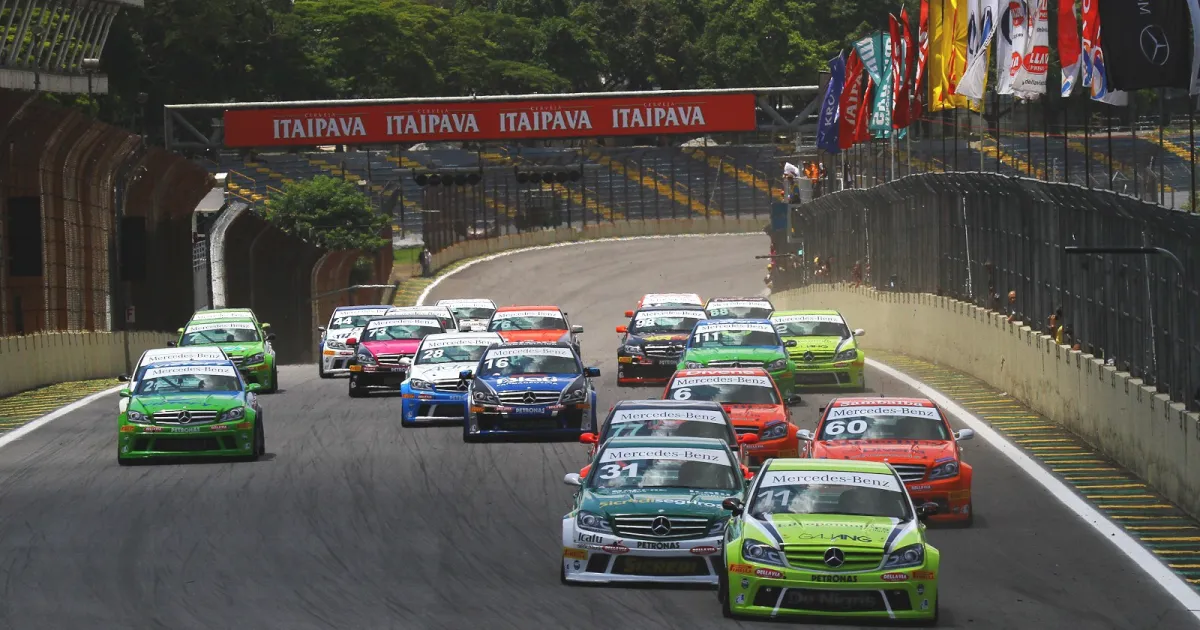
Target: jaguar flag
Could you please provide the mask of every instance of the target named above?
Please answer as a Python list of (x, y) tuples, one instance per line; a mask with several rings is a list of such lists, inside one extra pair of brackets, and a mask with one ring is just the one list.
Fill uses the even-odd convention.
[(966, 68), (967, 39), (968, 29), (967, 0), (931, 0), (929, 25), (931, 55), (928, 69), (931, 92), (930, 112), (965, 107), (978, 111), (978, 104), (972, 102), (967, 97), (956, 94), (956, 88)]
[(1024, 99), (1033, 99), (1046, 93), (1046, 87), (1049, 64), (1049, 21), (1048, 0), (1030, 0), (1026, 3), (1028, 28), (1022, 54), (1021, 65), (1013, 79), (1012, 89), (1014, 94)]
[(987, 75), (989, 46), (993, 37), (998, 9), (998, 0), (968, 0), (968, 62), (965, 72), (956, 89), (956, 94), (963, 95), (975, 100), (981, 100), (984, 94)]
[(1079, 76), (1081, 52), (1078, 26), (1075, 11), (1075, 0), (1058, 0), (1057, 33), (1058, 49), (1062, 75), (1061, 84), (1061, 94), (1064, 98), (1070, 96)]
[(997, 27), (996, 42), (996, 72), (997, 80), (996, 89), (997, 93), (1007, 95), (1013, 93), (1012, 87), (1014, 79), (1021, 66), (1025, 41), (1028, 27), (1024, 0), (1002, 0), (1002, 9)]
[(1101, 24), (1097, 0), (1083, 0), (1082, 11), (1083, 20), (1081, 41), (1083, 53), (1083, 73), (1082, 84), (1089, 87), (1092, 99), (1112, 105), (1123, 106), (1128, 103), (1128, 92), (1112, 90), (1107, 73), (1107, 66), (1102, 46)]
[(852, 48), (846, 62), (844, 76), (844, 84), (839, 101), (838, 130), (838, 147), (843, 150), (848, 149), (856, 143), (856, 131), (859, 119), (865, 116), (862, 105), (865, 94), (863, 84), (863, 65), (858, 55), (857, 50)]
[(839, 153), (839, 139), (838, 109), (845, 76), (845, 63), (844, 52), (840, 54), (829, 62), (830, 78), (822, 106), (819, 122), (817, 137), (818, 147), (830, 153)]
[(1107, 74), (1113, 89), (1127, 91), (1145, 88), (1192, 88), (1189, 54), (1192, 48), (1185, 0), (1099, 0), (1100, 23), (1104, 26), (1103, 46), (1107, 63)]
[(926, 78), (926, 68), (929, 52), (929, 0), (921, 0), (918, 30), (917, 62), (913, 78), (913, 100), (910, 113), (910, 120), (918, 120), (924, 113), (924, 105), (927, 101)]

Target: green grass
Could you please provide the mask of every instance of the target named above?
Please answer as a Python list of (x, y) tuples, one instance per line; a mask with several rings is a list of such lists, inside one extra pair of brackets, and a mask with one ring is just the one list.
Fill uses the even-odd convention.
[(401, 264), (414, 265), (418, 263), (418, 259), (420, 254), (421, 248), (417, 247), (407, 247), (394, 250), (394, 264)]

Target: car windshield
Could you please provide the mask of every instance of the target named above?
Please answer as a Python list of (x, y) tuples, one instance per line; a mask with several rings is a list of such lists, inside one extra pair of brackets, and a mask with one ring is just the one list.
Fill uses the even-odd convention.
[(626, 489), (673, 488), (704, 490), (732, 490), (740, 488), (739, 471), (727, 453), (722, 450), (673, 447), (612, 447), (604, 450), (589, 476), (590, 488), (615, 490)]
[(810, 336), (847, 338), (851, 335), (848, 328), (843, 322), (821, 321), (790, 321), (783, 319), (774, 322), (775, 328), (782, 337), (806, 337)]
[(423, 346), (415, 359), (415, 365), (439, 364), (446, 363), (479, 362), (490, 343), (470, 343), (462, 342), (455, 344), (439, 342), (433, 346)]
[(632, 324), (628, 329), (630, 333), (642, 335), (658, 333), (674, 333), (689, 332), (695, 327), (696, 323), (705, 319), (704, 311), (668, 311), (646, 312), (635, 313)]
[(487, 329), (492, 332), (521, 330), (566, 330), (566, 323), (560, 314), (546, 311), (522, 312), (496, 312)]
[(907, 520), (911, 518), (909, 504), (899, 482), (893, 475), (884, 473), (861, 473), (833, 471), (766, 471), (746, 512), (760, 521), (773, 514), (815, 515), (819, 514), (884, 517)]
[(665, 413), (655, 410), (618, 410), (604, 426), (604, 431), (599, 440), (602, 443), (613, 437), (691, 437), (712, 438), (730, 442), (731, 438), (731, 430), (721, 413), (716, 411), (694, 412), (709, 415), (714, 419), (685, 419), (680, 417), (685, 413)]
[(727, 325), (706, 325), (697, 327), (691, 336), (690, 347), (695, 348), (748, 347), (777, 347), (782, 345), (776, 332), (772, 326), (765, 324), (748, 324), (741, 326), (725, 324)]
[(932, 407), (908, 407), (857, 406), (853, 407), (834, 407), (830, 409), (818, 435), (818, 440), (922, 440), (943, 441), (951, 439), (950, 431), (937, 409)]
[(688, 378), (682, 377), (674, 380), (666, 397), (667, 399), (684, 401), (711, 401), (727, 404), (780, 404), (779, 395), (769, 381), (769, 377), (760, 377), (768, 382), (764, 384), (714, 383), (688, 384)]
[(426, 320), (414, 319), (412, 320), (393, 320), (384, 324), (372, 323), (364, 330), (360, 342), (399, 340), (416, 340), (421, 339), (430, 334), (441, 333), (445, 331), (437, 320)]
[(769, 317), (774, 311), (773, 307), (767, 303), (727, 302), (714, 302), (706, 310), (711, 319), (764, 319)]
[(567, 347), (541, 347), (539, 348), (502, 348), (489, 351), (481, 362), (480, 375), (486, 377), (532, 374), (581, 374), (582, 370), (573, 352)]
[(468, 319), (471, 320), (485, 320), (490, 319), (495, 311), (495, 309), (490, 307), (470, 307), (461, 306), (457, 307), (449, 307), (456, 318), (460, 320)]
[(179, 345), (184, 346), (231, 343), (251, 343), (260, 341), (259, 333), (256, 325), (250, 322), (227, 322), (222, 323), (193, 324), (186, 328)]
[(381, 309), (376, 311), (338, 313), (331, 319), (328, 329), (333, 330), (364, 327), (369, 320), (373, 318), (377, 318), (384, 314), (387, 310)]
[(213, 366), (209, 367), (151, 367), (145, 371), (142, 378), (138, 383), (135, 394), (144, 395), (216, 392), (241, 391), (241, 384), (235, 368), (231, 366)]

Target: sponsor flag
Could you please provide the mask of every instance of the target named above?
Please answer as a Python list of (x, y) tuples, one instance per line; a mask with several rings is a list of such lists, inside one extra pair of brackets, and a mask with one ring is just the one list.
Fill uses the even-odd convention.
[(838, 129), (838, 147), (844, 150), (849, 148), (857, 142), (856, 135), (859, 119), (865, 118), (862, 105), (865, 96), (864, 79), (864, 69), (856, 48), (852, 48), (846, 62), (844, 85), (841, 94), (839, 104)]
[(996, 45), (996, 73), (997, 79), (996, 90), (998, 94), (1012, 94), (1013, 79), (1020, 68), (1027, 30), (1025, 0), (1002, 0), (1001, 15), (997, 26)]
[(893, 101), (892, 41), (889, 34), (877, 33), (874, 36), (877, 41), (875, 48), (879, 53), (877, 57), (881, 80), (877, 83), (873, 98), (870, 118), (868, 128), (875, 138), (888, 138), (892, 131), (892, 122), (891, 118)]
[(855, 43), (855, 47), (863, 64), (865, 70), (874, 83), (878, 85), (883, 81), (883, 77), (881, 73), (881, 52), (880, 48), (881, 44), (880, 37), (881, 33), (876, 32), (862, 39)]
[(926, 68), (929, 52), (929, 26), (930, 0), (922, 0), (920, 8), (918, 31), (917, 65), (913, 77), (913, 93), (914, 99), (910, 113), (910, 119), (917, 120), (923, 115), (927, 98), (926, 79), (925, 81)]
[(967, 97), (956, 94), (956, 87), (966, 68), (968, 22), (966, 0), (931, 0), (929, 22), (930, 26), (931, 54), (928, 71), (931, 93), (930, 111), (935, 111), (965, 107), (978, 111), (978, 105), (971, 103)]
[(1108, 81), (1101, 37), (1101, 24), (1097, 0), (1083, 0), (1083, 20), (1081, 41), (1083, 53), (1083, 85), (1089, 87), (1092, 99), (1112, 105), (1123, 106), (1128, 104), (1128, 93), (1119, 91), (1113, 91)]
[(1188, 7), (1191, 20), (1193, 39), (1193, 50), (1192, 57), (1191, 78), (1189, 92), (1192, 95), (1200, 94), (1200, 0), (1188, 0)]
[(845, 61), (844, 52), (840, 54), (829, 62), (829, 67), (831, 75), (822, 106), (819, 122), (817, 141), (818, 147), (830, 153), (838, 153), (840, 149), (838, 140), (839, 130), (838, 111), (845, 75)]
[(1081, 51), (1078, 26), (1075, 11), (1074, 0), (1058, 0), (1059, 7), (1057, 29), (1057, 42), (1062, 73), (1061, 88), (1061, 94), (1064, 98), (1070, 96), (1079, 76)]
[[(913, 87), (913, 68), (916, 54), (914, 48), (906, 9), (902, 9), (898, 25), (893, 22), (892, 29), (893, 42), (899, 42), (899, 46), (894, 49), (893, 61), (895, 90), (893, 112), (893, 127), (898, 129), (908, 127), (911, 123), (911, 91)], [(895, 33), (899, 30), (900, 34)]]
[(872, 95), (877, 90), (875, 85), (868, 75), (865, 78), (865, 88), (862, 94), (861, 107), (856, 122), (853, 139), (854, 144), (864, 142), (870, 139), (868, 128), (868, 121), (871, 115), (869, 105), (872, 101)]
[(989, 47), (995, 31), (996, 16), (998, 11), (998, 0), (969, 0), (968, 7), (969, 30), (968, 45), (968, 65), (956, 89), (956, 93), (978, 101), (982, 99), (985, 90), (989, 57)]
[(1027, 4), (1027, 18), (1029, 29), (1027, 33), (1020, 67), (1013, 79), (1012, 91), (1018, 96), (1027, 99), (1035, 99), (1046, 92), (1046, 87), (1049, 59), (1049, 39), (1048, 0), (1030, 0)]
[(1189, 52), (1192, 48), (1185, 0), (1099, 0), (1099, 18), (1105, 28), (1103, 46), (1107, 63), (1107, 75), (1112, 88), (1127, 91), (1146, 88), (1192, 88)]

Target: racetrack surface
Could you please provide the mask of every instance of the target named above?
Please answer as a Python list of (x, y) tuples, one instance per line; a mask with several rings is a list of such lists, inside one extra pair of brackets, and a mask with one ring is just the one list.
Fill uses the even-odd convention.
[[(284, 628), (725, 628), (761, 625), (723, 620), (713, 592), (700, 590), (565, 587), (558, 582), (561, 516), (569, 509), (571, 490), (560, 479), (584, 464), (585, 447), (574, 443), (465, 445), (458, 427), (400, 429), (400, 399), (384, 395), (350, 400), (344, 379), (319, 380), (314, 366), (289, 366), (281, 369), (282, 393), (263, 397), (269, 457), (259, 462), (117, 467), (113, 396), (58, 419), (0, 450), (0, 556), (4, 562), (0, 626), (8, 628)], [(984, 442), (969, 442), (965, 459), (974, 465), (976, 524), (972, 529), (930, 529), (931, 542), (942, 550), (942, 626), (994, 628), (1191, 628), (1196, 620), (1119, 552)], [(584, 361), (601, 367), (600, 410), (618, 399), (657, 397), (658, 389), (616, 389), (614, 328), (642, 293), (661, 290), (697, 291), (703, 295), (756, 294), (762, 289), (764, 237), (759, 235), (592, 243), (506, 256), (470, 268), (438, 284), (429, 297), (490, 297), (501, 303), (558, 303), (584, 328)], [(906, 387), (869, 370), (869, 388), (880, 395), (911, 394)], [(826, 395), (811, 394), (796, 408), (801, 425), (810, 428)]]

